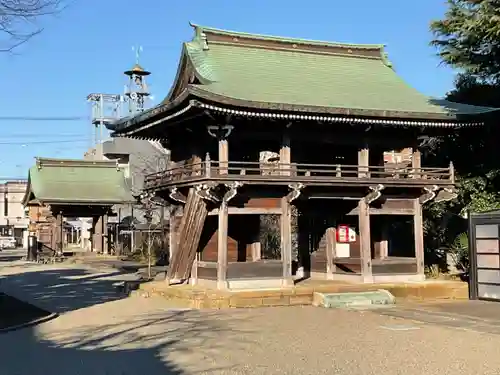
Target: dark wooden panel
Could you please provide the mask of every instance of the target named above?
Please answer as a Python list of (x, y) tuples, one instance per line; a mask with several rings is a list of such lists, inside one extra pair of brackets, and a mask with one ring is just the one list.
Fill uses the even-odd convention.
[(197, 269), (198, 274), (198, 278), (202, 279), (213, 280), (217, 280), (217, 268), (216, 264), (208, 266), (204, 265), (205, 266), (199, 265)]
[(374, 260), (372, 266), (372, 274), (413, 274), (417, 273), (417, 263), (415, 258), (411, 258), (405, 259), (399, 258), (393, 259), (389, 258), (384, 260)]
[(319, 258), (312, 257), (311, 262), (311, 271), (314, 272), (319, 272), (323, 273), (326, 272), (327, 268), (326, 267), (327, 264), (326, 259), (322, 259), (318, 257)]
[(334, 260), (334, 265), (336, 266), (336, 270), (335, 273), (344, 274), (360, 274), (361, 272), (361, 259), (357, 258), (351, 258), (353, 257), (349, 258), (338, 258)]
[(282, 261), (258, 261), (256, 262), (245, 262), (229, 263), (228, 266), (227, 279), (238, 279), (261, 278), (281, 278), (283, 274)]
[(387, 199), (379, 205), (377, 205), (375, 201), (373, 205), (372, 204), (373, 208), (390, 209), (413, 209), (414, 207), (414, 201), (410, 199)]
[[(370, 208), (370, 214), (373, 215), (414, 215), (413, 199), (387, 199), (373, 202)], [(359, 211), (357, 207), (349, 211), (348, 215), (358, 215)]]

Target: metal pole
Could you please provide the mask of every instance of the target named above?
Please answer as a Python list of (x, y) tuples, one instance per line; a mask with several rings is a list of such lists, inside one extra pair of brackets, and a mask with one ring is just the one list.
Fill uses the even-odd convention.
[(104, 97), (105, 96), (101, 95), (100, 100), (100, 127), (99, 131), (100, 143), (100, 159), (103, 159), (104, 157), (102, 144), (103, 142), (103, 137), (104, 117)]

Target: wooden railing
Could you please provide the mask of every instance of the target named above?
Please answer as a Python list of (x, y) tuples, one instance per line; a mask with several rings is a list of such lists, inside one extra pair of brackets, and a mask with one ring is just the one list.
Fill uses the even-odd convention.
[(285, 182), (313, 182), (370, 181), (405, 180), (409, 182), (417, 180), (430, 184), (435, 183), (454, 183), (454, 170), (452, 165), (447, 168), (419, 168), (391, 166), (367, 166), (332, 164), (288, 164), (265, 162), (242, 162), (232, 161), (228, 162), (204, 161), (205, 162), (191, 163), (173, 167), (145, 176), (145, 188), (149, 189), (204, 179), (252, 181), (274, 181), (281, 180)]

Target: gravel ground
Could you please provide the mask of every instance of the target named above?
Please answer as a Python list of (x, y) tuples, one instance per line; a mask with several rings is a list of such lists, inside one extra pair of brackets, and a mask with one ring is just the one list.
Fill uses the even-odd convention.
[[(19, 264), (0, 270), (11, 275), (0, 281), (0, 288), (24, 294), (24, 298), (41, 302), (46, 306), (53, 305), (62, 315), (56, 319), (33, 328), (7, 333), (0, 336), (0, 375), (46, 374), (57, 375), (90, 374), (94, 375), (191, 374), (336, 374), (371, 375), (380, 374), (437, 375), (498, 374), (500, 367), (500, 335), (468, 331), (384, 315), (379, 311), (360, 311), (332, 310), (310, 307), (296, 307), (203, 311), (176, 309), (160, 298), (112, 298), (111, 282), (120, 277), (109, 270), (94, 271), (73, 267), (50, 266), (24, 267)], [(51, 293), (42, 297), (53, 289), (65, 290), (63, 294)], [(89, 294), (84, 302), (72, 301)], [(25, 283), (39, 285), (29, 289)]]

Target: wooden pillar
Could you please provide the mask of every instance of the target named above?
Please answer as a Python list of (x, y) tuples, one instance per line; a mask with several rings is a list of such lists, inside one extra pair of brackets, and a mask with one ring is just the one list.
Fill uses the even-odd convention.
[(197, 285), (198, 281), (198, 265), (200, 253), (197, 252), (192, 267), (190, 275), (190, 284), (193, 285)]
[(332, 280), (333, 275), (336, 271), (335, 259), (336, 255), (336, 228), (331, 227), (326, 229), (326, 256), (327, 262), (326, 266), (327, 278)]
[(281, 257), (283, 268), (283, 286), (293, 286), (292, 271), (292, 238), (291, 234), (292, 230), (291, 225), (291, 205), (287, 198), (288, 197), (283, 197), (281, 201), (282, 214), (281, 217)]
[(59, 212), (56, 217), (56, 235), (57, 240), (56, 251), (60, 254), (62, 254), (63, 248), (63, 216), (61, 212)]
[(412, 154), (412, 160), (413, 178), (417, 179), (422, 178), (421, 171), (421, 153), (419, 149), (414, 148)]
[(229, 156), (228, 143), (227, 138), (223, 137), (220, 137), (218, 143), (218, 150), (219, 170), (219, 174), (223, 174), (224, 175), (228, 174), (228, 166)]
[(57, 216), (56, 216), (54, 221), (51, 223), (50, 228), (50, 245), (53, 250), (57, 250), (57, 237), (58, 239), (57, 232)]
[(415, 251), (415, 255), (417, 263), (417, 274), (424, 275), (425, 268), (424, 259), (424, 242), (423, 221), (422, 206), (418, 198), (414, 200), (414, 221)]
[(381, 236), (379, 244), (379, 255), (380, 259), (384, 259), (388, 258), (389, 254), (388, 253), (388, 224), (382, 221), (381, 226)]
[(279, 154), (280, 163), (281, 175), (288, 176), (291, 174), (291, 142), (289, 133), (286, 130), (283, 135), (282, 142)]
[(218, 218), (218, 249), (217, 272), (217, 289), (227, 289), (228, 286), (227, 281), (228, 253), (227, 254), (228, 231), (228, 203), (223, 199), (219, 209)]
[(365, 178), (369, 177), (369, 151), (368, 146), (365, 146), (359, 150), (358, 153), (358, 178)]
[(108, 234), (109, 236), (108, 229), (108, 214), (106, 213), (102, 215), (102, 238), (103, 254), (109, 254), (109, 240)]
[(92, 216), (91, 238), (90, 236), (91, 245), (90, 248), (92, 252), (96, 251), (96, 246), (97, 242), (96, 237), (96, 230), (97, 218)]
[(177, 246), (177, 217), (174, 213), (170, 215), (169, 222), (169, 265), (171, 261), (173, 256), (173, 255), (176, 250)]
[(363, 282), (369, 283), (373, 281), (372, 269), (371, 248), (370, 218), (369, 213), (369, 206), (364, 199), (361, 199), (358, 204), (359, 212), (359, 234), (361, 265), (361, 271)]
[(103, 236), (103, 219), (102, 215), (97, 218), (97, 220), (95, 224), (95, 243), (94, 247), (96, 252), (101, 253), (103, 252), (103, 240), (102, 242)]
[(258, 240), (257, 242), (253, 242), (251, 245), (252, 261), (256, 261), (261, 260), (261, 244)]

